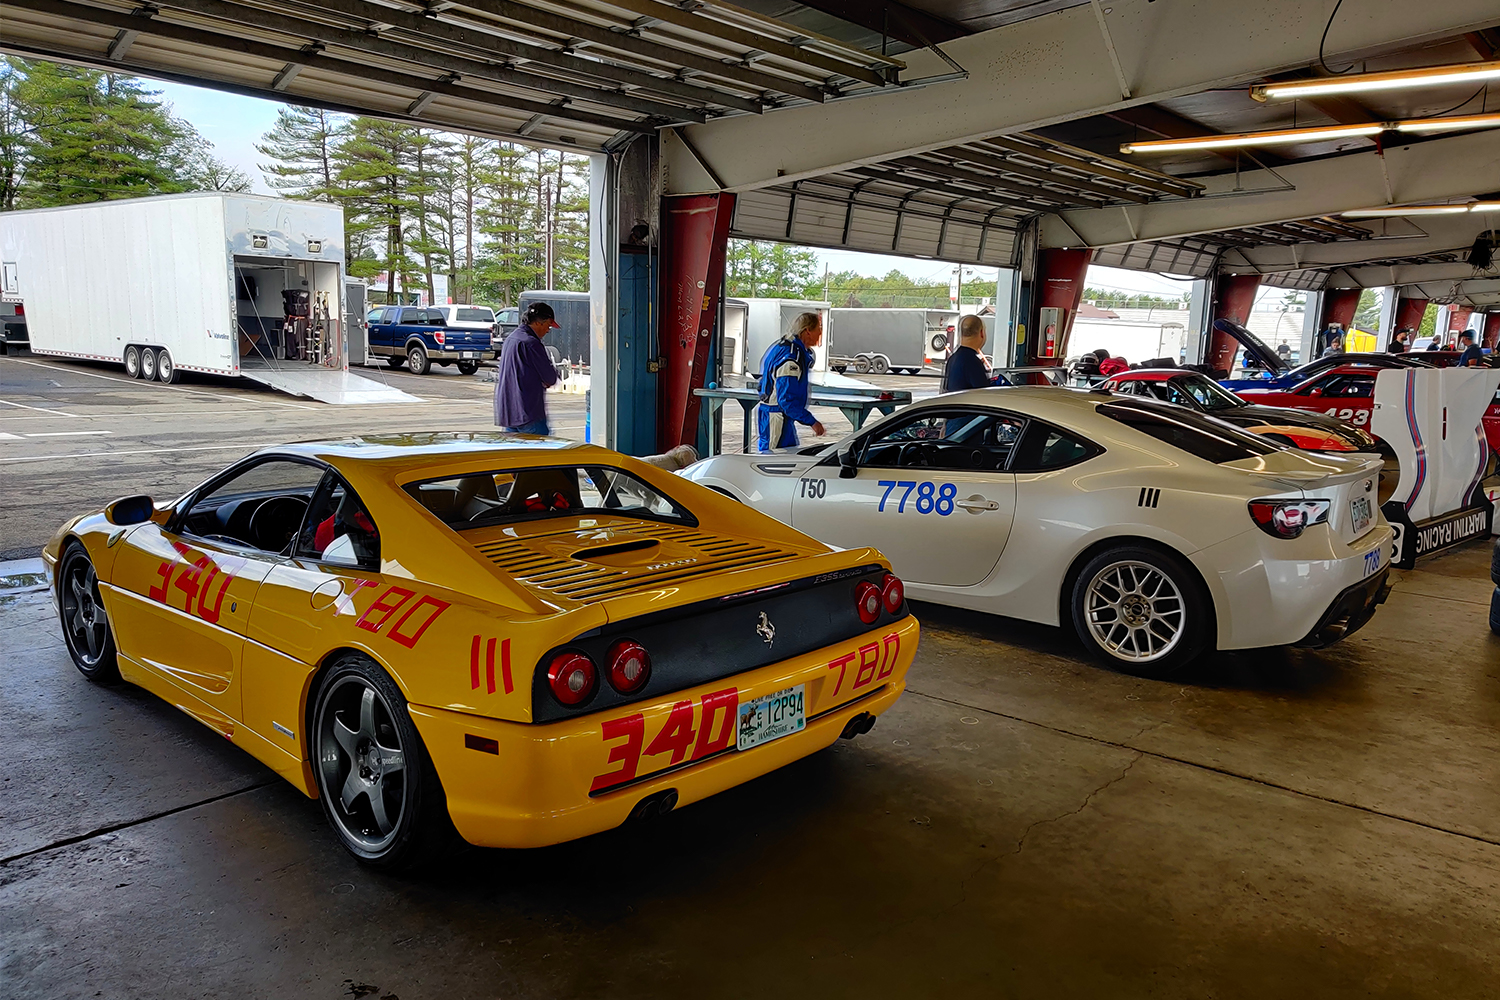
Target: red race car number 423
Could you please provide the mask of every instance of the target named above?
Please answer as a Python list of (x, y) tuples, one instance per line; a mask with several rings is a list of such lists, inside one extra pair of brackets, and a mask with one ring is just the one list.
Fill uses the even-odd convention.
[[(593, 778), (590, 794), (636, 779), (643, 756), (650, 758), (668, 755), (667, 767), (720, 753), (734, 745), (739, 701), (739, 689), (731, 687), (703, 695), (700, 699), (675, 702), (665, 722), (648, 743), (646, 739), (646, 718), (643, 712), (601, 723), (602, 742), (613, 744), (607, 761), (619, 767)], [(833, 693), (835, 697), (847, 687), (852, 694), (892, 674), (900, 652), (900, 635), (893, 632), (825, 665), (828, 670), (838, 672)]]

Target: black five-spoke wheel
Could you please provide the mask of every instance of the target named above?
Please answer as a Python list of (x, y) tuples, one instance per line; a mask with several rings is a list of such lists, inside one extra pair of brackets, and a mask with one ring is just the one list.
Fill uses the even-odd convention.
[(100, 592), (97, 574), (86, 552), (81, 545), (74, 543), (65, 551), (58, 573), (58, 606), (66, 643), (75, 665), (86, 678), (93, 681), (111, 681), (119, 678), (115, 644)]

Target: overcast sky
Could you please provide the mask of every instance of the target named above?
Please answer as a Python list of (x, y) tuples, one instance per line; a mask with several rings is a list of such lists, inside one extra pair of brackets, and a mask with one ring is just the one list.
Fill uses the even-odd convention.
[[(214, 147), (214, 155), (248, 174), (257, 193), (272, 194), (258, 165), (263, 159), (254, 146), (274, 124), (279, 103), (180, 84), (150, 82), (172, 106), (175, 114), (193, 125)], [(852, 270), (879, 278), (894, 268), (915, 279), (950, 280), (953, 265), (937, 261), (840, 250), (814, 249), (821, 265), (832, 271)], [(1175, 296), (1187, 290), (1188, 283), (1150, 273), (1094, 266), (1089, 268), (1088, 283), (1092, 287)], [(993, 268), (966, 268), (966, 281), (994, 281), (997, 271)]]

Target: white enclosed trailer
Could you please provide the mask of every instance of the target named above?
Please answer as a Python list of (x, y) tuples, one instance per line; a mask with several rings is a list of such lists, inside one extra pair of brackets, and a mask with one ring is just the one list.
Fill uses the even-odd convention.
[(743, 362), (744, 374), (759, 376), (760, 363), (771, 344), (790, 331), (796, 316), (804, 312), (820, 313), (825, 338), (815, 353), (814, 372), (825, 372), (829, 370), (828, 358), (834, 349), (829, 329), (828, 317), (830, 305), (827, 301), (796, 300), (773, 298), (743, 298), (746, 308)]
[(210, 192), (113, 201), (0, 214), (0, 260), (11, 270), (25, 303), (33, 353), (120, 363), (130, 376), (171, 382), (185, 371), (248, 378), (288, 392), (336, 404), (412, 400), (406, 393), (349, 373), (344, 278), (342, 210), (338, 206), (249, 195)]

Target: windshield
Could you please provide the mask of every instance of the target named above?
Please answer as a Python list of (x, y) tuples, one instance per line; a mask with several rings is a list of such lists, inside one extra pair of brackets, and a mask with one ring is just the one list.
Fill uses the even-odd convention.
[(1179, 376), (1172, 380), (1175, 387), (1191, 396), (1205, 411), (1212, 412), (1232, 409), (1247, 405), (1241, 399), (1201, 373), (1195, 373), (1191, 375)]
[(451, 527), (460, 530), (514, 522), (593, 513), (697, 525), (696, 519), (677, 503), (625, 471), (605, 466), (573, 467), (569, 466), (519, 469), (479, 473), (407, 484), (403, 488), (430, 512)]
[(1097, 407), (1098, 412), (1203, 460), (1219, 464), (1275, 453), (1279, 448), (1265, 439), (1241, 430), (1233, 425), (1186, 408), (1144, 399), (1130, 398), (1113, 398)]

